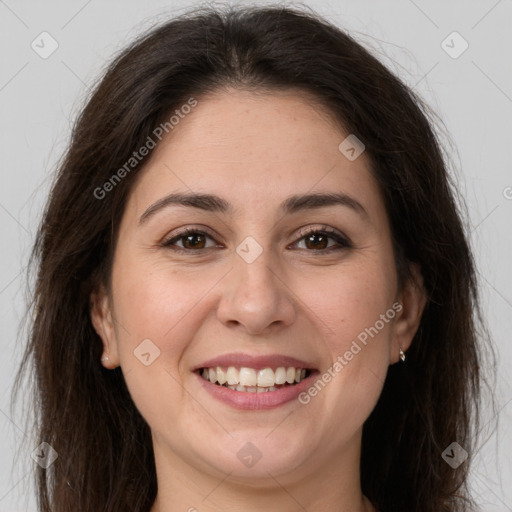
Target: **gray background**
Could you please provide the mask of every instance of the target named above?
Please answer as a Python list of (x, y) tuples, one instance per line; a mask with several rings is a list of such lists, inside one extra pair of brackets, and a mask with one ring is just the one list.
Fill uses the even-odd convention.
[[(512, 0), (498, 0), (445, 2), (416, 0), (331, 2), (315, 0), (308, 5), (338, 25), (345, 28), (426, 99), (443, 120), (455, 146), (449, 150), (455, 162), (458, 188), (466, 199), (470, 214), (471, 236), (479, 268), (484, 310), (498, 351), (497, 411), (487, 410), (482, 431), (489, 440), (478, 449), (470, 484), (483, 511), (512, 511), (512, 387), (511, 383), (512, 347), (509, 334), (512, 327), (512, 295), (510, 261), (512, 250), (512, 175), (510, 165), (512, 158), (512, 69), (510, 65)], [(9, 411), (9, 401), (14, 373), (22, 354), (23, 340), (17, 337), (18, 325), (24, 311), (25, 265), (56, 163), (67, 145), (71, 125), (91, 84), (115, 52), (156, 21), (163, 21), (192, 3), (155, 1), (149, 6), (140, 1), (73, 0), (65, 2), (0, 0), (0, 101), (2, 130), (0, 210), (1, 240), (0, 293), (1, 340), (0, 385), (0, 511), (36, 510), (30, 474), (34, 444), (24, 432), (24, 418)], [(40, 34), (46, 30), (58, 44), (57, 50), (45, 60), (32, 49), (31, 43), (42, 45)], [(456, 30), (470, 47), (455, 59), (465, 43), (450, 34)], [(14, 451), (23, 439), (27, 442), (14, 465)], [(491, 429), (494, 420), (499, 419), (497, 432)], [(45, 50), (50, 48), (50, 39), (45, 39)]]

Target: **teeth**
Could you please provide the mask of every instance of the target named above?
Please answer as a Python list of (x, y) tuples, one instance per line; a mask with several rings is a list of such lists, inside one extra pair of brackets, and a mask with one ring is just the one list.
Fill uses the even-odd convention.
[(273, 386), (267, 388), (259, 387), (247, 387), (240, 385), (236, 385), (238, 386), (226, 386), (230, 389), (238, 391), (253, 393), (261, 393), (273, 391), (279, 389)]
[[(251, 368), (241, 367), (239, 374), (239, 381), (241, 385), (246, 386), (252, 386), (250, 387), (256, 386), (257, 382), (257, 378), (256, 371)], [(215, 382), (211, 377), (210, 379), (211, 382)], [(261, 385), (258, 378), (258, 385), (262, 386)]]
[(257, 378), (257, 385), (260, 387), (270, 387), (274, 385), (275, 383), (275, 378), (274, 371), (270, 368), (265, 368), (259, 370)]
[[(275, 380), (276, 384), (284, 384), (286, 381), (286, 370), (284, 367), (280, 367), (276, 369), (275, 374)], [(305, 375), (305, 370), (304, 373)]]
[[(234, 385), (239, 384), (239, 372), (237, 369), (233, 367), (229, 367), (227, 371), (227, 381), (228, 385)], [(215, 373), (213, 379), (210, 378), (210, 382), (216, 382)]]
[(218, 366), (214, 368), (203, 369), (201, 373), (202, 377), (211, 382), (219, 384), (234, 390), (256, 393), (276, 390), (276, 385), (293, 384), (298, 383), (306, 378), (306, 369), (290, 367), (279, 367), (274, 370), (271, 368), (255, 369), (246, 367), (237, 368), (232, 366), (225, 369)]
[(216, 370), (216, 375), (218, 383), (222, 385), (226, 383), (227, 381), (227, 376), (226, 372), (223, 371), (221, 367), (217, 367)]

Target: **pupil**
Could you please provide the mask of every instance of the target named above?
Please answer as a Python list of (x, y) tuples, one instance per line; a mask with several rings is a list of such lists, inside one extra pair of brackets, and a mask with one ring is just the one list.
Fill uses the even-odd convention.
[[(325, 241), (326, 237), (324, 235), (320, 234), (313, 234), (308, 237), (308, 242), (312, 242), (316, 236), (317, 237), (320, 237), (324, 239), (324, 243), (322, 245), (321, 243), (321, 248), (325, 248)], [(313, 247), (318, 248), (319, 246), (320, 245), (316, 244), (313, 242)]]
[[(203, 235), (197, 234), (193, 235), (188, 235), (186, 238), (185, 246), (189, 245), (190, 241), (195, 239), (199, 237), (199, 238)], [(192, 243), (192, 247), (198, 247), (193, 243)]]

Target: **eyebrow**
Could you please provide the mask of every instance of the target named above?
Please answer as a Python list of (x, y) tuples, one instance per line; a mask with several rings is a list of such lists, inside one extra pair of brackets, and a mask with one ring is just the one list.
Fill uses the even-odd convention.
[[(199, 193), (172, 193), (152, 203), (141, 216), (139, 220), (139, 226), (145, 223), (154, 215), (159, 211), (167, 207), (174, 205), (196, 208), (206, 211), (221, 213), (229, 215), (234, 215), (235, 209), (232, 204), (219, 196), (211, 194)], [(283, 201), (280, 206), (281, 211), (285, 214), (291, 214), (305, 210), (309, 210), (332, 206), (343, 206), (351, 209), (366, 220), (370, 218), (361, 203), (352, 197), (342, 192), (336, 193), (316, 193), (300, 195), (300, 194), (290, 196)]]

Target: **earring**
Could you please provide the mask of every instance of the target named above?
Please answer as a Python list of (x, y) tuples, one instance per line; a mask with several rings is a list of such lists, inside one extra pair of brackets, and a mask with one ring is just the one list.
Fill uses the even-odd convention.
[(401, 348), (400, 349), (400, 358), (402, 362), (405, 362), (405, 358), (406, 358), (405, 354)]
[(104, 355), (101, 359), (101, 361), (105, 361), (110, 359), (109, 358), (107, 354), (105, 357)]

